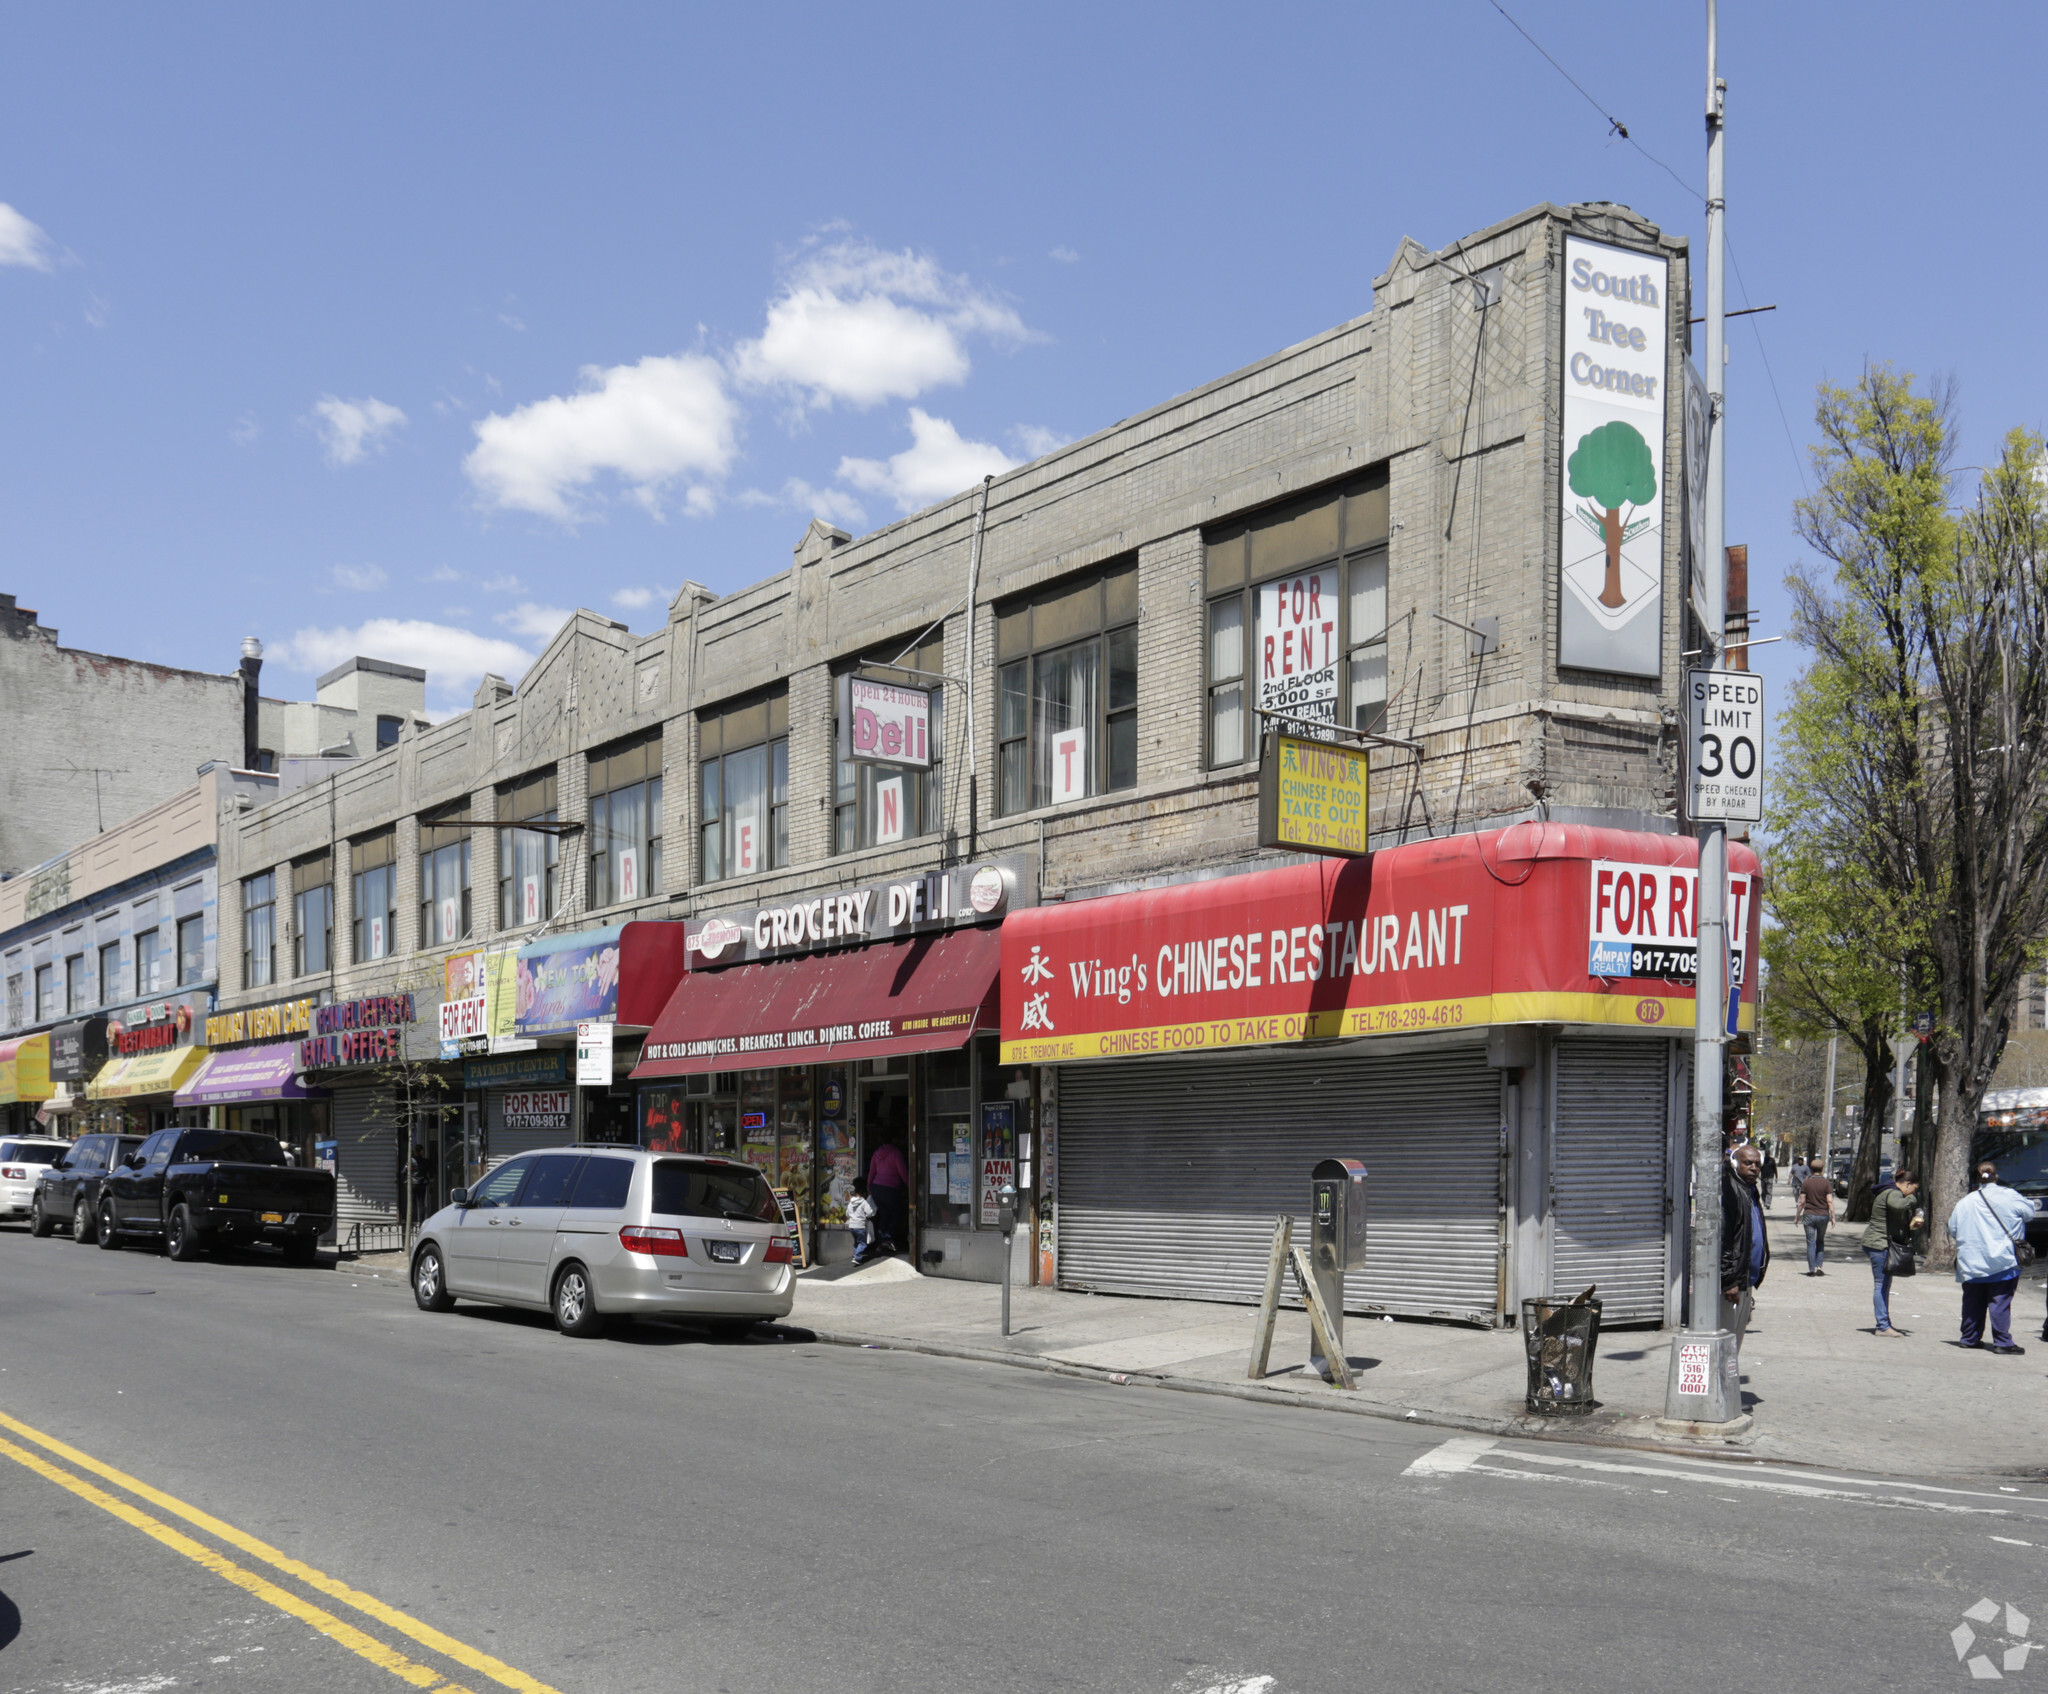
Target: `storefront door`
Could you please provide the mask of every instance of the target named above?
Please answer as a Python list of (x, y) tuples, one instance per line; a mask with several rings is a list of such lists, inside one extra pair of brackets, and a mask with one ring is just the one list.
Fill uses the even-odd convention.
[(878, 1233), (893, 1243), (897, 1250), (908, 1254), (913, 1246), (909, 1224), (909, 1190), (894, 1190), (874, 1185), (874, 1156), (883, 1145), (893, 1145), (902, 1156), (905, 1170), (915, 1175), (910, 1162), (915, 1155), (911, 1133), (910, 1079), (906, 1076), (859, 1079), (860, 1170), (868, 1178), (878, 1207), (876, 1225)]

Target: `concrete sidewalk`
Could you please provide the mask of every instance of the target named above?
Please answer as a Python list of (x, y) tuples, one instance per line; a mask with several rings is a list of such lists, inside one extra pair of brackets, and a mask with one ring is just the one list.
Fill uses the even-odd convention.
[[(999, 1288), (919, 1276), (902, 1260), (859, 1268), (835, 1267), (803, 1273), (790, 1323), (834, 1342), (903, 1348), (1282, 1401), (1297, 1401), (1491, 1432), (1666, 1443), (1658, 1433), (1671, 1337), (1662, 1331), (1624, 1330), (1603, 1333), (1594, 1383), (1602, 1409), (1576, 1418), (1534, 1418), (1523, 1411), (1526, 1366), (1518, 1332), (1348, 1317), (1345, 1342), (1360, 1384), (1355, 1395), (1333, 1390), (1309, 1372), (1307, 1318), (1283, 1310), (1272, 1351), (1272, 1375), (1256, 1386), (1245, 1380), (1254, 1309), (1189, 1301), (1108, 1297), (1033, 1288), (1013, 1289), (1013, 1335), (999, 1335)], [(1745, 1400), (1757, 1427), (1737, 1445), (1750, 1456), (1914, 1475), (2048, 1474), (2048, 1345), (2041, 1344), (2044, 1266), (2032, 1267), (2015, 1299), (2014, 1338), (2030, 1349), (2021, 1359), (1956, 1348), (1959, 1288), (1947, 1274), (1895, 1281), (1892, 1311), (1904, 1340), (1875, 1335), (1868, 1261), (1854, 1246), (1862, 1226), (1835, 1225), (1823, 1277), (1805, 1275), (1803, 1238), (1782, 1195), (1771, 1218), (1773, 1260), (1743, 1352)]]

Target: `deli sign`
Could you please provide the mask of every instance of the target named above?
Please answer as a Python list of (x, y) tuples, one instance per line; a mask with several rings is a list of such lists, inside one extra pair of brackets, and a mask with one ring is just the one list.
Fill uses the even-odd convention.
[(932, 738), (934, 692), (845, 674), (838, 681), (838, 757), (840, 761), (873, 763), (924, 771), (931, 767), (935, 751)]

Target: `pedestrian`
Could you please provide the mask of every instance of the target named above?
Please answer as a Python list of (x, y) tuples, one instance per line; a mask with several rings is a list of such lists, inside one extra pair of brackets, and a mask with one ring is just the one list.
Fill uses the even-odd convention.
[(1762, 1149), (1762, 1160), (1760, 1176), (1760, 1191), (1762, 1203), (1767, 1209), (1772, 1201), (1778, 1166), (1774, 1150), (1767, 1142)]
[(1877, 1335), (1894, 1338), (1902, 1333), (1892, 1324), (1889, 1307), (1893, 1278), (1899, 1274), (1914, 1275), (1915, 1236), (1925, 1225), (1925, 1215), (1916, 1199), (1918, 1184), (1914, 1171), (1902, 1168), (1895, 1173), (1894, 1186), (1879, 1193), (1874, 1201), (1871, 1218), (1858, 1243), (1868, 1256), (1873, 1276), (1873, 1301)]
[(1811, 1174), (1812, 1166), (1808, 1155), (1801, 1153), (1795, 1156), (1788, 1173), (1792, 1192), (1796, 1199), (1807, 1177)]
[(908, 1169), (901, 1148), (886, 1140), (871, 1153), (866, 1179), (876, 1207), (876, 1235), (890, 1253), (904, 1250), (908, 1242), (908, 1211), (907, 1207)]
[(1738, 1353), (1753, 1309), (1755, 1291), (1764, 1280), (1770, 1257), (1761, 1201), (1756, 1186), (1762, 1158), (1757, 1148), (1747, 1144), (1736, 1147), (1723, 1169), (1721, 1279), (1723, 1292), (1722, 1327), (1735, 1334)]
[(2015, 1190), (1999, 1183), (1997, 1166), (1987, 1159), (1976, 1166), (1974, 1187), (1953, 1209), (1945, 1226), (1956, 1247), (1955, 1275), (1962, 1288), (1960, 1347), (1981, 1349), (1987, 1317), (1991, 1333), (1990, 1352), (2014, 1357), (2025, 1352), (2010, 1336), (2011, 1303), (2019, 1275), (2018, 1245), (2023, 1241), (2027, 1219), (2034, 1215), (2034, 1204)]
[(1821, 1168), (1817, 1166), (1808, 1168), (1808, 1173), (1797, 1187), (1795, 1212), (1805, 1232), (1808, 1269), (1808, 1277), (1824, 1275), (1824, 1250), (1827, 1231), (1834, 1215), (1832, 1187)]
[(856, 1179), (852, 1185), (852, 1191), (845, 1207), (845, 1215), (854, 1240), (854, 1263), (863, 1263), (867, 1255), (877, 1208), (873, 1199), (869, 1195), (866, 1179)]

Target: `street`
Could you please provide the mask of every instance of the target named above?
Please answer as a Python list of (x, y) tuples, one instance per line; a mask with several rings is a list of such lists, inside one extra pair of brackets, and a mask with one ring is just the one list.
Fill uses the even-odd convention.
[(2048, 1489), (2008, 1477), (1926, 1484), (1562, 1443), (1494, 1442), (1441, 1429), (1050, 1377), (997, 1366), (800, 1342), (711, 1343), (680, 1327), (571, 1343), (539, 1317), (468, 1307), (438, 1319), (416, 1311), (405, 1289), (350, 1267), (291, 1270), (263, 1256), (179, 1266), (142, 1249), (106, 1254), (0, 1233), (9, 1314), (0, 1358), (1, 1631), (7, 1687), (32, 1694), (93, 1690), (491, 1688), (585, 1691), (789, 1688), (1247, 1690), (1760, 1687), (1795, 1662), (1808, 1689), (1940, 1686), (2001, 1665), (2048, 1603)]

